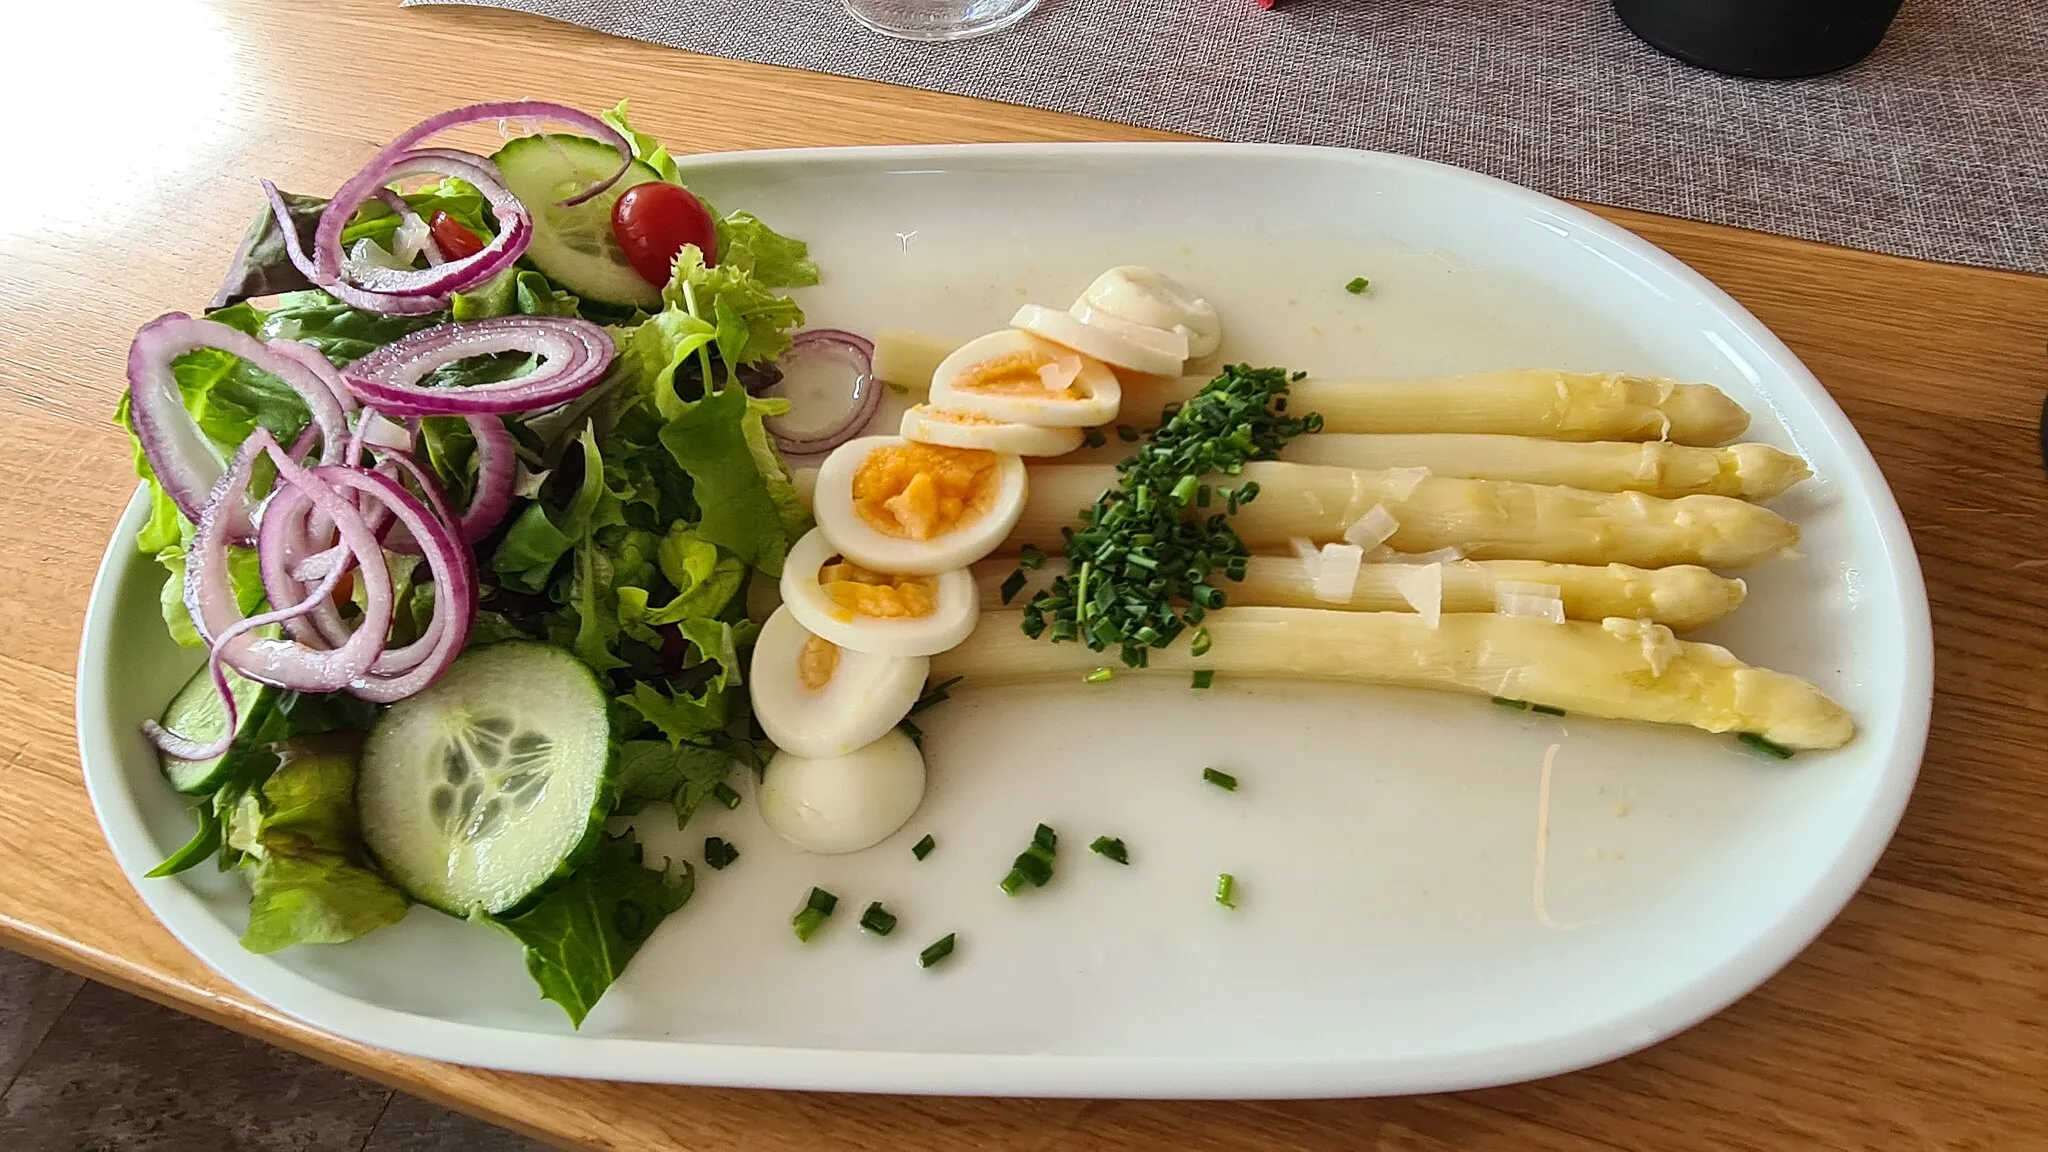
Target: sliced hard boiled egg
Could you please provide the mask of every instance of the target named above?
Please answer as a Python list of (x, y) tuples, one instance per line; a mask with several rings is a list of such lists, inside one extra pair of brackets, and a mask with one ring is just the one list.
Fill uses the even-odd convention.
[(1187, 340), (1180, 334), (1111, 318), (1100, 324), (1085, 322), (1071, 313), (1037, 305), (1024, 305), (1012, 318), (1011, 327), (1113, 366), (1134, 372), (1155, 375), (1178, 375), (1188, 355)]
[(922, 802), (926, 777), (924, 759), (915, 744), (901, 731), (890, 731), (871, 743), (845, 754), (827, 758), (808, 758), (783, 750), (771, 758), (763, 777), (759, 806), (764, 821), (776, 834), (799, 850), (826, 855), (856, 852), (886, 840), (910, 819)]
[(785, 607), (805, 630), (843, 649), (891, 657), (922, 657), (945, 651), (963, 641), (976, 625), (979, 604), (978, 591), (971, 574), (962, 567), (936, 575), (911, 575), (877, 572), (843, 556), (818, 528), (799, 540), (787, 556), (780, 586)]
[(761, 630), (752, 653), (748, 683), (754, 714), (771, 741), (779, 748), (803, 757), (824, 758), (842, 755), (869, 744), (896, 726), (916, 703), (929, 670), (928, 657), (894, 657), (845, 649), (806, 630), (787, 606), (776, 609)]
[(1070, 313), (1092, 325), (1104, 317), (1112, 317), (1133, 324), (1176, 332), (1185, 338), (1188, 357), (1199, 358), (1213, 353), (1221, 343), (1222, 329), (1219, 314), (1213, 305), (1164, 273), (1142, 266), (1120, 266), (1104, 272), (1080, 295)]
[(964, 567), (996, 550), (1022, 515), (1026, 492), (1026, 470), (1019, 456), (915, 442), (901, 437), (867, 437), (847, 442), (827, 457), (820, 469), (812, 502), (813, 515), (832, 549), (859, 565), (882, 572), (928, 576)]
[(947, 411), (926, 405), (917, 405), (906, 411), (901, 424), (901, 434), (906, 439), (923, 443), (1033, 457), (1050, 457), (1063, 455), (1082, 447), (1085, 435), (1081, 428), (1056, 428), (1002, 421), (969, 413)]
[(931, 406), (949, 411), (969, 413), (1001, 421), (1055, 427), (1090, 427), (1114, 421), (1121, 403), (1121, 388), (1115, 376), (1101, 362), (1014, 328), (974, 339), (948, 355), (934, 372), (930, 395)]

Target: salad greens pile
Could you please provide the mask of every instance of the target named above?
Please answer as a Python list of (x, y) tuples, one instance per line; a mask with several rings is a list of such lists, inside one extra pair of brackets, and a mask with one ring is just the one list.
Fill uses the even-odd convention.
[[(268, 212), (251, 229), (211, 318), (262, 339), (298, 339), (340, 366), (431, 324), (512, 314), (578, 316), (607, 326), (619, 352), (600, 387), (559, 408), (506, 419), (521, 458), (512, 513), (474, 548), (482, 586), (470, 647), (514, 637), (547, 641), (570, 650), (601, 677), (611, 697), (616, 816), (666, 802), (684, 822), (737, 763), (759, 766), (764, 753), (741, 686), (744, 657), (757, 633), (743, 611), (748, 582), (778, 577), (789, 546), (809, 520), (762, 422), (785, 406), (747, 391), (769, 381), (804, 313), (782, 290), (818, 282), (804, 243), (781, 235), (753, 215), (715, 211), (717, 263), (685, 246), (654, 313), (580, 301), (527, 261), (433, 315), (395, 316), (357, 310), (305, 282), (287, 260), (280, 225)], [(199, 834), (151, 875), (180, 871), (209, 859), (246, 874), (254, 894), (244, 945), (255, 951), (352, 939), (406, 915), (408, 899), (379, 872), (362, 842), (353, 796), (356, 752), (379, 710), (351, 696), (289, 693), (236, 742), (226, 783), (198, 806)], [(522, 943), (533, 979), (578, 1024), (662, 918), (690, 899), (694, 877), (649, 869), (631, 835), (602, 839), (595, 853), (525, 907), (487, 918)], [(310, 420), (304, 402), (280, 380), (227, 352), (202, 348), (174, 362), (176, 381), (195, 424), (225, 459), (259, 426), (287, 444)], [(184, 564), (196, 530), (156, 481), (137, 441), (134, 467), (151, 488), (151, 515), (136, 544), (164, 565), (163, 619), (181, 645), (201, 645), (183, 601)], [(462, 418), (422, 418), (420, 452), (455, 504), (465, 503), (475, 482), (474, 441)], [(442, 211), (482, 237), (494, 224), (481, 194), (449, 178), (404, 198), (423, 218)], [(389, 555), (398, 599), (393, 644), (411, 641), (432, 617), (432, 585), (409, 580), (418, 556)], [(459, 385), (512, 378), (532, 369), (532, 358), (512, 354), (468, 359), (442, 369), (429, 383)], [(604, 117), (632, 141), (638, 160), (677, 184), (683, 173), (658, 142), (629, 128), (624, 103)], [(254, 549), (231, 550), (230, 579), (245, 613), (265, 604)], [(350, 222), (343, 241), (391, 241), (400, 217), (373, 199)], [(292, 217), (308, 234), (324, 200), (291, 196)], [(118, 417), (133, 432), (125, 396)]]

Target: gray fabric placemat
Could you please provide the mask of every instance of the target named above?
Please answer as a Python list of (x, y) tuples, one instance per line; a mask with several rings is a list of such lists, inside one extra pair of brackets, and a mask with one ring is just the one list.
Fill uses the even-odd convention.
[(1551, 194), (1903, 255), (2048, 274), (2048, 3), (2043, 0), (1909, 0), (1882, 48), (1861, 66), (1831, 77), (1793, 82), (1733, 80), (1670, 60), (1634, 39), (1602, 0), (1298, 0), (1267, 13), (1248, 0), (1053, 0), (1015, 29), (967, 44), (910, 44), (879, 37), (853, 23), (836, 0), (405, 0), (510, 8), (706, 54), (897, 83), (1235, 141), (1311, 143), (1393, 151), (1477, 169)]

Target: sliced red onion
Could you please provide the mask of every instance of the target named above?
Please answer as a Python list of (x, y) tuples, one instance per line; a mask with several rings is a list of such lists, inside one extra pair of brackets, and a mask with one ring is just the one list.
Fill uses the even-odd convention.
[[(395, 415), (489, 415), (518, 412), (561, 404), (598, 385), (616, 353), (612, 338), (601, 326), (578, 318), (513, 315), (440, 325), (410, 334), (351, 363), (343, 376), (360, 401)], [(543, 362), (532, 373), (507, 381), (456, 388), (423, 387), (419, 382), (435, 369), (467, 358), (516, 351), (539, 356)]]
[[(315, 477), (337, 488), (353, 489), (362, 497), (385, 505), (416, 539), (427, 561), (435, 592), (434, 614), (420, 639), (406, 647), (384, 651), (366, 674), (347, 685), (349, 692), (381, 704), (409, 697), (437, 680), (460, 653), (476, 613), (477, 580), (470, 551), (437, 514), (445, 516), (447, 510), (435, 494), (430, 496), (439, 506), (433, 511), (391, 477), (374, 472), (328, 465), (312, 470)], [(428, 476), (424, 483), (430, 495), (437, 491)]]
[[(321, 463), (334, 463), (342, 457), (348, 436), (347, 423), (329, 380), (337, 378), (330, 367), (274, 345), (266, 345), (240, 331), (214, 321), (170, 313), (147, 324), (135, 336), (128, 357), (131, 420), (146, 458), (160, 483), (186, 517), (196, 523), (214, 502), (224, 478), (224, 462), (187, 412), (171, 365), (176, 358), (197, 349), (210, 348), (230, 353), (281, 379), (303, 399), (321, 438)], [(234, 502), (216, 516), (224, 540), (245, 541), (255, 532), (245, 484), (235, 488)]]
[(393, 178), (389, 173), (423, 142), (448, 129), (469, 123), (532, 117), (570, 124), (613, 146), (622, 158), (616, 173), (562, 202), (566, 207), (581, 203), (607, 190), (623, 176), (633, 160), (632, 146), (618, 131), (596, 117), (563, 105), (537, 101), (515, 101), (472, 105), (443, 112), (416, 125), (389, 142), (368, 164), (337, 191), (316, 233), (315, 248), (318, 279), (338, 280), (340, 271), (340, 234), (358, 207)]
[[(494, 165), (480, 157), (456, 151), (439, 149), (406, 154), (382, 172), (379, 185), (422, 173), (450, 174), (473, 184), (484, 196), (501, 227), (476, 254), (423, 269), (365, 266), (354, 269), (349, 282), (363, 291), (400, 297), (433, 297), (444, 307), (452, 293), (490, 279), (511, 266), (525, 250), (532, 237), (532, 215), (504, 185)], [(362, 201), (345, 205), (338, 197), (322, 218), (322, 230), (338, 210), (353, 214)], [(320, 258), (324, 251), (316, 246), (316, 268), (325, 268)], [(341, 229), (334, 230), (337, 251)], [(316, 245), (325, 233), (316, 233)]]
[[(348, 389), (340, 374), (322, 352), (313, 346), (294, 339), (277, 338), (267, 342), (266, 346), (281, 355), (289, 357), (301, 363), (327, 387), (344, 413), (355, 411), (358, 405), (353, 393)], [(303, 459), (303, 455), (294, 457)]]
[(872, 375), (874, 348), (871, 342), (855, 333), (834, 329), (814, 329), (798, 333), (778, 364), (783, 370), (782, 380), (766, 393), (788, 397), (791, 380), (790, 365), (809, 357), (828, 356), (841, 360), (850, 370), (849, 385), (843, 397), (835, 393), (814, 404), (807, 396), (802, 407), (808, 410), (830, 401), (839, 407), (827, 409), (829, 422), (822, 432), (817, 430), (819, 413), (808, 411), (810, 429), (800, 431), (790, 427), (790, 418), (797, 408), (793, 399), (792, 413), (764, 421), (780, 450), (789, 455), (813, 455), (828, 452), (857, 436), (878, 410), (883, 390)]
[[(381, 546), (353, 503), (292, 460), (261, 427), (244, 443), (203, 511), (188, 554), (184, 599), (196, 629), (214, 648), (218, 658), (250, 679), (300, 691), (336, 691), (364, 676), (382, 650), (391, 622), (393, 594)], [(268, 455), (277, 470), (277, 490), (272, 499), (289, 491), (301, 492), (332, 524), (352, 554), (365, 586), (365, 605), (360, 625), (343, 646), (323, 651), (298, 641), (269, 639), (235, 627), (245, 621), (228, 578), (226, 511), (242, 505), (257, 455)], [(284, 601), (297, 606), (303, 597), (286, 596)], [(338, 581), (341, 568), (329, 574)]]
[(510, 509), (519, 461), (513, 436), (497, 416), (469, 416), (467, 421), (477, 444), (478, 474), (470, 504), (459, 517), (460, 536), (466, 543), (475, 544), (494, 530)]

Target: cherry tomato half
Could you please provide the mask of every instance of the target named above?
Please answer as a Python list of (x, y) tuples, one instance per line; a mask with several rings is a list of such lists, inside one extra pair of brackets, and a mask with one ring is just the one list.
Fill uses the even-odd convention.
[(428, 221), (430, 233), (445, 260), (451, 261), (473, 256), (484, 248), (485, 244), (482, 238), (444, 211), (436, 210)]
[(703, 203), (685, 188), (675, 184), (652, 182), (633, 186), (617, 198), (612, 214), (612, 228), (624, 253), (639, 276), (653, 285), (667, 285), (675, 255), (687, 244), (696, 244), (704, 254), (706, 265), (716, 264), (716, 235), (713, 219)]

